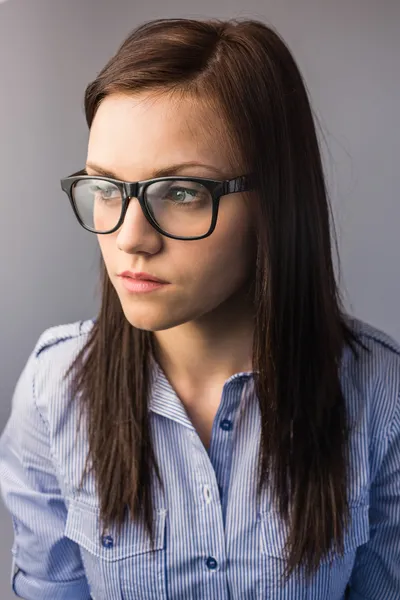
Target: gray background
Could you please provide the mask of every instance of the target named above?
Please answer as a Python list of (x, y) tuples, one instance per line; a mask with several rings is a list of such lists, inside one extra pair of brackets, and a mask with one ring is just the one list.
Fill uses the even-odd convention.
[[(0, 324), (1, 328), (0, 395), (0, 431), (4, 426), (10, 411), (12, 392), (19, 374), (40, 333), (49, 326), (94, 316), (97, 308), (96, 286), (99, 257), (96, 239), (77, 225), (58, 179), (84, 166), (87, 137), (82, 105), (84, 86), (93, 78), (130, 30), (139, 23), (155, 17), (250, 17), (264, 20), (277, 28), (291, 48), (304, 75), (321, 128), (324, 156), (338, 235), (342, 270), (340, 281), (348, 311), (400, 339), (400, 233), (400, 162), (400, 74), (400, 1), (394, 0), (201, 0), (138, 1), (133, 0), (9, 0), (0, 6), (0, 183), (1, 228), (0, 241)], [(0, 521), (3, 534), (0, 549), (0, 592), (2, 600), (14, 598), (9, 588), (12, 536), (11, 520), (0, 501)]]

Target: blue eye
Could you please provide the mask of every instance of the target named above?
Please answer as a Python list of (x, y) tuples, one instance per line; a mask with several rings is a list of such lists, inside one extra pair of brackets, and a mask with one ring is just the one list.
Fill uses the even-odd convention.
[(89, 189), (91, 194), (97, 198), (103, 200), (120, 199), (121, 195), (119, 189), (115, 185), (111, 184), (106, 184), (102, 185), (97, 183), (90, 185)]
[(167, 180), (157, 181), (149, 185), (146, 189), (146, 202), (156, 211), (161, 210), (176, 210), (181, 211), (188, 210), (204, 209), (212, 206), (212, 198), (210, 193), (206, 187), (199, 182), (188, 180), (178, 180)]
[(176, 187), (171, 187), (166, 197), (177, 203), (186, 203), (194, 201), (198, 195), (198, 191), (190, 188)]

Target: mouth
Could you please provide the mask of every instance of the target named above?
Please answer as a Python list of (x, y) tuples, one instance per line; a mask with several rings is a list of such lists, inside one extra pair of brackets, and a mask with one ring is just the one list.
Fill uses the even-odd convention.
[(136, 273), (129, 271), (124, 271), (118, 275), (121, 279), (124, 286), (129, 292), (138, 293), (150, 292), (167, 286), (170, 283), (148, 273), (139, 272), (141, 273)]
[(121, 277), (130, 279), (138, 281), (149, 281), (164, 284), (170, 283), (150, 274), (149, 273), (141, 272), (124, 271), (118, 275)]

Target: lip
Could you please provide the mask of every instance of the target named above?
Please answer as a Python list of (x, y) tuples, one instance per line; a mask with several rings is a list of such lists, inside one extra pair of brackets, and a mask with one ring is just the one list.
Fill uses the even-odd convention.
[(166, 284), (169, 283), (154, 276), (150, 274), (143, 272), (139, 272), (125, 271), (119, 274), (119, 276), (123, 278), (128, 278), (133, 280), (142, 281), (147, 281), (154, 282), (162, 284)]
[(134, 293), (146, 293), (154, 291), (168, 285), (168, 283), (158, 278), (147, 273), (139, 272), (141, 273), (135, 273), (130, 271), (126, 271), (118, 275), (121, 279), (122, 283), (127, 291)]

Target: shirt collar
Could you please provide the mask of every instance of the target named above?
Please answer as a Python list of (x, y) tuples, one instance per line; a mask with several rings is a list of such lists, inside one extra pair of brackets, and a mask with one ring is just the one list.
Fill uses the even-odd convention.
[[(157, 362), (151, 356), (151, 382), (149, 404), (149, 410), (160, 415), (173, 420), (193, 430), (194, 427), (189, 417), (183, 404), (175, 392), (168, 380), (165, 374)], [(235, 373), (225, 381), (224, 388), (240, 383), (244, 384), (253, 378), (253, 371)]]

